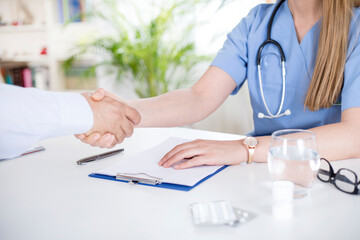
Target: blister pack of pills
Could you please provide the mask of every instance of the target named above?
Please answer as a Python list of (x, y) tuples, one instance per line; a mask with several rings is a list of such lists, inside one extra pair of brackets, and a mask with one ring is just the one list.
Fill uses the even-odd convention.
[(233, 226), (245, 223), (256, 217), (256, 215), (247, 211), (232, 207), (228, 201), (214, 201), (216, 202), (194, 203), (190, 205), (190, 209), (192, 216), (194, 224), (200, 226), (205, 226), (226, 225)]

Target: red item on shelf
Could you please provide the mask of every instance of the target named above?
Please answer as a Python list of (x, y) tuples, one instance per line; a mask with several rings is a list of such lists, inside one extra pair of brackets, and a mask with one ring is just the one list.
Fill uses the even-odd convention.
[(43, 47), (40, 53), (40, 55), (47, 55), (47, 47)]

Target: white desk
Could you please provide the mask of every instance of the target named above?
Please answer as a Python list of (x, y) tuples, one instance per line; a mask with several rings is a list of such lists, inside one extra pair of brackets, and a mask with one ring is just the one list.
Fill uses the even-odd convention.
[[(82, 239), (86, 240), (99, 239), (208, 239), (326, 239), (360, 239), (359, 225), (360, 219), (360, 196), (353, 196), (342, 193), (330, 184), (323, 183), (317, 180), (310, 197), (294, 201), (294, 217), (287, 222), (274, 220), (271, 214), (271, 199), (270, 178), (266, 164), (239, 165), (229, 167), (190, 191), (186, 192), (143, 186), (92, 178), (87, 175), (113, 163), (125, 155), (131, 155), (157, 144), (169, 136), (190, 138), (225, 139), (238, 139), (242, 136), (177, 128), (171, 129), (137, 129), (132, 138), (124, 142), (125, 153), (82, 166), (76, 166), (76, 160), (96, 153), (108, 151), (90, 147), (80, 142), (73, 137), (67, 137), (43, 141), (41, 145), (46, 146), (46, 151), (20, 158), (0, 162), (0, 240), (29, 240)], [(193, 226), (188, 206), (191, 202), (229, 200), (232, 205), (258, 214), (257, 219), (237, 227), (227, 227), (203, 228)], [(347, 160), (333, 163), (334, 168), (345, 167), (360, 171), (360, 160)]]

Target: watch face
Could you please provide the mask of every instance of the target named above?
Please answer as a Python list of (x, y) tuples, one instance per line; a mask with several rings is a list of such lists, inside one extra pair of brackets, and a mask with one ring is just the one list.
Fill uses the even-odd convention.
[(248, 137), (246, 138), (245, 138), (244, 142), (247, 146), (251, 147), (255, 147), (257, 145), (258, 141), (257, 142), (256, 138), (252, 137)]

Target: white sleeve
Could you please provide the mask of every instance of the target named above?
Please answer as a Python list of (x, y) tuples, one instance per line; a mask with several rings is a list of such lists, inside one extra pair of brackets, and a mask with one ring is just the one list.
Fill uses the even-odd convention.
[(91, 109), (85, 98), (79, 94), (75, 93), (68, 93), (41, 91), (33, 88), (23, 88), (5, 84), (0, 84), (0, 159), (13, 157), (18, 155), (27, 150), (37, 142), (42, 139), (73, 134), (77, 134), (86, 132), (93, 126), (93, 114)]

